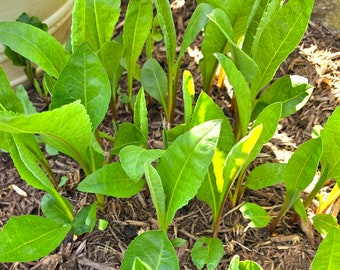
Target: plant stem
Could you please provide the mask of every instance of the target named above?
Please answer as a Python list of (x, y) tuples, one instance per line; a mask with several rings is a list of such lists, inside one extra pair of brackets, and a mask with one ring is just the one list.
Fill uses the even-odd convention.
[(170, 126), (173, 124), (174, 113), (174, 109), (176, 98), (176, 92), (174, 88), (175, 88), (173, 84), (173, 68), (171, 64), (169, 64), (168, 67), (168, 104), (167, 121)]
[(62, 196), (55, 190), (51, 190), (50, 194), (51, 194), (56, 201), (58, 201), (59, 205), (63, 207), (62, 208), (64, 212), (68, 217), (70, 221), (71, 222), (72, 222), (74, 218), (73, 213), (72, 213), (67, 205), (64, 200)]

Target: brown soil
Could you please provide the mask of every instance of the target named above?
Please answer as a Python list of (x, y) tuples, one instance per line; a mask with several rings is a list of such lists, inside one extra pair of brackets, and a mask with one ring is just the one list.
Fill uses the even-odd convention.
[[(296, 74), (306, 77), (315, 88), (313, 95), (305, 107), (290, 117), (281, 120), (278, 132), (266, 146), (256, 162), (261, 163), (266, 160), (286, 162), (297, 146), (309, 138), (314, 125), (323, 125), (332, 112), (340, 104), (340, 52), (340, 35), (330, 32), (322, 26), (311, 21), (302, 42), (280, 68), (277, 75)], [(108, 220), (110, 226), (104, 231), (95, 230), (91, 233), (75, 239), (69, 235), (52, 254), (38, 261), (27, 263), (0, 263), (0, 269), (118, 269), (128, 244), (140, 232), (156, 228), (156, 216), (150, 197), (146, 196), (144, 191), (129, 199), (107, 198), (106, 210), (98, 213), (98, 217)], [(307, 237), (299, 224), (291, 222), (291, 213), (288, 214), (272, 235), (265, 229), (245, 229), (248, 222), (244, 220), (237, 209), (226, 209), (219, 236), (225, 246), (225, 254), (218, 269), (226, 269), (232, 257), (237, 253), (242, 260), (254, 260), (265, 269), (309, 269), (321, 238), (312, 228), (306, 229), (312, 234)], [(0, 229), (10, 217), (23, 214), (41, 214), (39, 204), (43, 193), (28, 186), (19, 176), (8, 154), (0, 152)], [(190, 258), (190, 250), (194, 242), (199, 236), (211, 236), (211, 212), (206, 204), (194, 199), (178, 212), (170, 227), (169, 238), (181, 237), (188, 240), (186, 245), (177, 249), (181, 269), (195, 269)], [(69, 180), (63, 191), (64, 195), (70, 199), (76, 210), (95, 201), (94, 195), (77, 192), (76, 186), (82, 178), (82, 173), (76, 163), (64, 155), (48, 157), (54, 171), (58, 177), (65, 175)], [(247, 191), (242, 200), (263, 205), (274, 217), (281, 205), (286, 191), (281, 185), (257, 191)], [(154, 103), (150, 108), (150, 146), (156, 148), (162, 147), (161, 132), (162, 121), (159, 106)], [(180, 36), (192, 11), (193, 5), (190, 1), (175, 13)], [(182, 67), (188, 69), (194, 74), (196, 89), (200, 89), (200, 78), (197, 65), (191, 56), (185, 55)], [(45, 107), (44, 102), (36, 94), (35, 90), (29, 90), (31, 100), (42, 111)], [(122, 121), (130, 121), (132, 116), (121, 107), (118, 118)], [(108, 119), (101, 127), (106, 131), (113, 132)], [(177, 113), (177, 122), (181, 117), (181, 106), (179, 101)], [(13, 187), (18, 187), (25, 192), (20, 195)], [(164, 49), (159, 48), (159, 54), (163, 55)]]

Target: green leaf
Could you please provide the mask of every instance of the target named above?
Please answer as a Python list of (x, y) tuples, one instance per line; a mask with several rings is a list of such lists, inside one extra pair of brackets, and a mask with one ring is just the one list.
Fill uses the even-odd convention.
[(222, 194), (221, 198), (224, 198), (224, 196), (238, 176), (241, 171), (244, 167), (254, 146), (259, 138), (263, 130), (262, 123), (250, 131), (248, 135), (246, 136), (236, 144), (234, 146), (228, 154), (225, 160), (223, 171), (223, 176), (224, 182)]
[(283, 179), (285, 184), (287, 188), (287, 193), (295, 192), (297, 189), (301, 192), (310, 184), (314, 177), (317, 170), (318, 165), (322, 150), (322, 146), (320, 138), (316, 139), (312, 139), (303, 143), (298, 148), (293, 154), (284, 168), (283, 173)]
[(166, 50), (167, 60), (168, 66), (171, 67), (174, 65), (174, 61), (176, 52), (176, 31), (169, 1), (155, 0), (154, 1), (154, 2), (157, 12), (157, 14), (159, 22), (164, 38), (164, 42)]
[(248, 225), (248, 227), (257, 228), (261, 228), (266, 227), (269, 223), (271, 219), (271, 217), (263, 208), (256, 204), (252, 203), (244, 203), (240, 208), (240, 210), (242, 214), (245, 219), (250, 219), (251, 221)]
[(145, 42), (150, 32), (152, 24), (152, 2), (148, 0), (130, 0), (128, 6), (126, 13), (124, 26), (123, 30), (123, 34), (124, 54), (126, 58), (126, 64), (128, 72), (130, 75), (143, 48)]
[(202, 269), (206, 265), (208, 270), (212, 270), (216, 268), (220, 262), (224, 254), (224, 250), (223, 245), (221, 240), (217, 238), (201, 237), (195, 242), (195, 243), (191, 251), (191, 255), (192, 259), (193, 262), (198, 269)]
[(258, 65), (259, 71), (252, 81), (251, 86), (252, 97), (255, 98), (259, 91), (270, 82), (279, 66), (295, 48), (300, 41), (307, 27), (312, 9), (314, 1), (308, 0), (290, 0), (278, 11), (274, 15), (270, 21), (265, 27), (259, 39), (259, 46), (252, 53), (252, 57)]
[(85, 107), (92, 123), (93, 130), (95, 130), (101, 122), (107, 112), (110, 100), (111, 92), (110, 83), (106, 72), (100, 60), (87, 44), (83, 42), (72, 55), (69, 61), (62, 72), (54, 88), (52, 100), (50, 107), (52, 109), (57, 108), (77, 100), (81, 100), (81, 102)]
[(214, 22), (209, 21), (206, 26), (204, 30), (204, 37), (201, 50), (203, 55), (203, 59), (201, 59), (199, 65), (202, 76), (204, 92), (209, 93), (210, 91), (211, 85), (215, 76), (216, 71), (218, 62), (213, 53), (220, 52), (224, 52), (227, 40), (225, 36)]
[(227, 75), (229, 81), (233, 87), (236, 97), (238, 114), (239, 116), (241, 134), (246, 134), (248, 126), (250, 121), (251, 111), (252, 110), (251, 106), (252, 103), (250, 90), (246, 81), (246, 80), (240, 71), (236, 67), (232, 60), (223, 54), (217, 53), (216, 57)]
[(282, 102), (282, 118), (287, 117), (293, 114), (299, 110), (305, 105), (312, 93), (313, 88), (307, 83), (307, 79), (296, 75), (292, 76), (288, 75), (282, 77), (278, 79), (262, 94), (257, 102), (252, 115), (253, 119), (267, 106), (273, 103), (278, 102)]
[(154, 161), (160, 158), (164, 154), (165, 150), (151, 149), (148, 150), (134, 145), (124, 147), (120, 152), (119, 155), (122, 167), (126, 173), (134, 182), (138, 182), (144, 174), (144, 163), (146, 162), (151, 164)]
[(167, 228), (174, 216), (176, 211), (187, 203), (192, 198), (196, 195), (197, 191), (201, 184), (207, 171), (213, 155), (218, 139), (221, 125), (220, 121), (210, 121), (193, 128), (181, 136), (171, 144), (159, 161), (156, 168), (162, 180), (164, 191), (166, 198), (166, 215), (165, 222), (162, 227)]
[(114, 146), (112, 153), (114, 154), (118, 154), (123, 148), (130, 145), (141, 146), (146, 147), (146, 139), (139, 129), (134, 125), (130, 123), (126, 122), (125, 122), (120, 125), (118, 130), (116, 134)]
[(340, 246), (340, 229), (338, 228), (334, 228), (328, 233), (326, 237), (321, 243), (318, 248), (318, 250), (314, 259), (312, 263), (311, 268), (313, 270), (324, 270), (337, 269), (340, 264), (340, 258), (339, 254)]
[(113, 34), (113, 30), (119, 18), (121, 1), (119, 0), (102, 0), (98, 1), (92, 0), (87, 1), (75, 1), (73, 10), (72, 21), (72, 32), (71, 36), (72, 40), (72, 50), (74, 51), (85, 41), (96, 53), (106, 42), (111, 40)]
[(104, 166), (88, 176), (78, 185), (78, 190), (84, 192), (94, 193), (99, 194), (121, 198), (127, 198), (131, 197), (137, 193), (142, 189), (144, 185), (143, 179), (136, 183), (130, 179), (122, 168), (120, 163), (115, 162)]
[(104, 43), (100, 49), (98, 53), (98, 55), (107, 73), (110, 80), (114, 78), (115, 74), (120, 66), (120, 63), (123, 56), (123, 50), (124, 48), (122, 44), (118, 42), (114, 41), (109, 41), (105, 43)]
[(247, 166), (255, 159), (262, 149), (264, 144), (268, 142), (274, 135), (277, 129), (278, 124), (281, 117), (282, 111), (282, 105), (279, 101), (275, 103), (271, 104), (264, 109), (258, 116), (253, 124), (251, 129), (254, 129), (256, 126), (261, 125), (263, 126), (263, 131), (260, 136), (260, 137), (254, 146), (252, 151), (247, 161)]
[(158, 269), (177, 270), (179, 269), (178, 260), (174, 249), (170, 241), (167, 237), (165, 231), (148, 231), (138, 236), (131, 242), (126, 251), (121, 265), (121, 270), (128, 270), (133, 269), (133, 264), (137, 256), (143, 263), (147, 265), (152, 269)]
[(75, 235), (80, 235), (88, 232), (92, 232), (95, 226), (96, 222), (96, 209), (98, 202), (94, 202), (92, 205), (86, 206), (81, 209), (74, 218), (73, 222), (72, 223), (72, 233)]
[(191, 44), (205, 25), (206, 25), (208, 21), (207, 14), (208, 14), (212, 11), (212, 7), (208, 4), (202, 3), (197, 6), (192, 14), (189, 22), (186, 28), (182, 39), (180, 51), (176, 62), (178, 63), (183, 56), (187, 49)]
[(38, 145), (36, 140), (32, 134), (7, 134), (7, 138), (9, 141), (10, 150), (10, 154), (15, 166), (19, 173), (22, 179), (24, 179), (27, 183), (35, 188), (43, 190), (52, 193), (54, 188), (50, 180), (42, 169), (37, 162), (37, 160), (48, 163), (47, 162), (40, 149)]
[(79, 162), (82, 166), (86, 166), (83, 161), (86, 158), (87, 154), (86, 150), (90, 144), (92, 139), (91, 124), (84, 107), (78, 102), (74, 102), (52, 111), (48, 111), (37, 114), (29, 115), (16, 115), (12, 113), (4, 112), (0, 112), (0, 130), (11, 133), (21, 133), (40, 134), (45, 142), (54, 148), (70, 156)]
[(162, 228), (162, 227), (165, 222), (165, 217), (166, 211), (165, 200), (166, 202), (163, 186), (162, 181), (157, 171), (151, 164), (146, 162), (144, 165), (145, 169), (145, 176), (150, 192), (153, 203), (154, 207), (155, 205), (158, 220), (159, 228), (162, 229), (166, 231), (167, 228)]
[(249, 260), (244, 261), (240, 261), (239, 255), (235, 255), (232, 259), (228, 268), (228, 270), (263, 270), (263, 268), (259, 266), (256, 262)]
[(265, 27), (269, 22), (276, 11), (280, 8), (281, 0), (259, 0), (257, 6), (254, 5), (254, 8), (256, 8), (256, 12), (253, 8), (254, 13), (248, 26), (243, 43), (242, 48), (247, 54), (251, 55), (251, 52), (257, 50), (259, 45), (259, 39)]
[(326, 235), (334, 228), (339, 228), (339, 226), (337, 218), (332, 215), (328, 214), (317, 214), (319, 215), (315, 215), (312, 219), (314, 228), (321, 234)]
[(107, 226), (108, 228), (109, 223), (108, 221), (103, 219), (99, 219), (98, 228), (98, 229), (102, 231), (106, 230)]
[(328, 165), (328, 171), (327, 178), (335, 178), (338, 184), (340, 183), (340, 124), (339, 126), (340, 120), (340, 107), (337, 107), (329, 118), (324, 126), (323, 130), (321, 132), (322, 145), (323, 151), (321, 159), (322, 169), (325, 170)]
[(147, 141), (148, 135), (148, 118), (147, 114), (148, 114), (145, 96), (143, 87), (141, 88), (137, 94), (134, 109), (134, 124), (140, 131), (146, 139)]
[[(228, 42), (227, 44), (232, 56), (233, 61), (235, 65), (242, 74), (248, 83), (256, 74), (258, 69), (257, 65), (252, 58), (247, 55), (234, 41), (234, 35), (232, 25), (225, 12), (220, 9), (215, 9), (212, 14), (208, 15), (211, 21), (217, 25), (217, 26), (225, 36)], [(218, 53), (220, 52), (215, 52)], [(219, 58), (218, 59), (220, 62)]]
[[(71, 223), (72, 221), (67, 214), (63, 209), (63, 207), (53, 196), (49, 194), (45, 194), (42, 199), (41, 202), (41, 209), (43, 213), (48, 219), (53, 220), (58, 223), (61, 224)], [(64, 202), (67, 206), (71, 213), (73, 212), (73, 208), (71, 204), (66, 198), (62, 197), (61, 197)]]
[(197, 100), (192, 117), (192, 122), (191, 126), (193, 127), (208, 121), (213, 120), (218, 120), (218, 119), (222, 120), (221, 127), (220, 136), (218, 142), (218, 148), (222, 150), (226, 155), (234, 145), (234, 136), (232, 127), (228, 119), (220, 107), (213, 101), (211, 97), (204, 92), (201, 92)]
[(141, 83), (146, 92), (149, 94), (161, 104), (165, 112), (167, 112), (167, 100), (168, 82), (167, 77), (163, 69), (158, 62), (154, 59), (150, 57), (145, 63), (142, 68), (141, 77)]
[(68, 53), (56, 39), (46, 32), (31, 25), (19, 22), (0, 22), (0, 43), (9, 47), (14, 51), (40, 66), (43, 70), (53, 77), (58, 78), (60, 73), (64, 67), (69, 57)]
[(5, 110), (20, 113), (24, 113), (24, 107), (21, 101), (12, 89), (10, 85), (10, 83), (5, 73), (1, 67), (0, 68), (0, 111), (4, 111)]
[(46, 256), (56, 248), (58, 247), (69, 231), (72, 225), (68, 224), (59, 224), (49, 219), (38, 216), (30, 215), (24, 215), (17, 217), (11, 217), (5, 225), (0, 233), (0, 262), (27, 262), (36, 260)]
[(182, 90), (183, 94), (184, 110), (184, 123), (190, 123), (191, 118), (192, 114), (192, 110), (195, 93), (194, 84), (192, 75), (189, 71), (185, 70), (183, 73), (183, 83)]
[(261, 164), (251, 171), (247, 178), (246, 185), (249, 188), (255, 190), (275, 185), (283, 182), (282, 173), (284, 168), (286, 164), (280, 163), (263, 163), (265, 164)]

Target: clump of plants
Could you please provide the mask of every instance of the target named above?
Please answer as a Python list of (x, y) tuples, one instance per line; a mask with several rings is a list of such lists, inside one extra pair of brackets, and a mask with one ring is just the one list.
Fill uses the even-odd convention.
[[(276, 131), (279, 120), (296, 112), (306, 103), (313, 89), (303, 77), (286, 75), (273, 81), (276, 71), (300, 41), (307, 27), (313, 4), (311, 0), (288, 0), (199, 1), (179, 45), (169, 1), (131, 0), (128, 5), (122, 34), (111, 38), (120, 14), (121, 2), (116, 0), (90, 1), (75, 0), (74, 4), (70, 52), (47, 33), (31, 25), (18, 22), (0, 22), (0, 42), (37, 65), (44, 71), (43, 86), (52, 99), (48, 110), (37, 113), (20, 86), (15, 91), (11, 88), (4, 72), (0, 68), (0, 149), (9, 152), (20, 175), (29, 185), (46, 192), (41, 203), (42, 216), (30, 215), (11, 217), (0, 233), (0, 262), (20, 262), (36, 260), (51, 253), (69, 233), (79, 235), (92, 232), (96, 224), (96, 212), (105, 205), (105, 196), (129, 198), (147, 186), (157, 214), (158, 229), (142, 233), (132, 241), (125, 253), (120, 269), (180, 269), (174, 246), (177, 241), (168, 238), (167, 231), (177, 211), (195, 197), (207, 203), (212, 209), (212, 235), (199, 238), (192, 248), (192, 260), (198, 269), (215, 269), (224, 255), (224, 247), (219, 235), (219, 227), (225, 206), (237, 207), (246, 188), (257, 189), (281, 183), (286, 186), (287, 192), (280, 212), (274, 220), (265, 210), (254, 204), (244, 203), (240, 209), (244, 217), (251, 220), (248, 227), (267, 227), (272, 231), (291, 207), (302, 219), (307, 220), (306, 207), (328, 179), (340, 180), (339, 131), (335, 123), (340, 121), (339, 109), (335, 111), (318, 136), (300, 145), (287, 164), (264, 163), (257, 167), (246, 177), (247, 169)], [(76, 160), (86, 175), (78, 187), (78, 191), (96, 194), (96, 201), (76, 213), (70, 201), (59, 193), (63, 183), (56, 179), (40, 146), (48, 146)], [(148, 149), (148, 122), (146, 93), (161, 104), (165, 121), (163, 132), (164, 149)], [(191, 72), (180, 70), (181, 58), (203, 28), (204, 37), (201, 47), (203, 55), (200, 65), (204, 89), (195, 89)], [(316, 227), (327, 235), (313, 263), (314, 269), (324, 269), (325, 243), (334, 243), (339, 230), (336, 220), (326, 215), (315, 216)], [(133, 116), (133, 123), (125, 122), (118, 125), (113, 137), (98, 129), (110, 107), (116, 121), (117, 99), (127, 103)], [(218, 67), (222, 70), (219, 81), (227, 79), (232, 87), (229, 110), (232, 117), (228, 118), (209, 95)], [(184, 115), (183, 123), (173, 123), (179, 76), (183, 77), (182, 87)], [(160, 34), (166, 50), (166, 72), (153, 54), (154, 43), (159, 40)], [(321, 162), (321, 177), (310, 196), (303, 202), (300, 198), (301, 193), (312, 180)], [(262, 269), (255, 262), (241, 261), (235, 256), (228, 269)], [(100, 142), (104, 138), (114, 142), (110, 152), (106, 154)], [(127, 89), (119, 89), (119, 81), (126, 73)], [(145, 47), (147, 60), (141, 65), (137, 63)], [(142, 86), (137, 93), (133, 89), (134, 82)], [(329, 202), (336, 198), (336, 190)]]

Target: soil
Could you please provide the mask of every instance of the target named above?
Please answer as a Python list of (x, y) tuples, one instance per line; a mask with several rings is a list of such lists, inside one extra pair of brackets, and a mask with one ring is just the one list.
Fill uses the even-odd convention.
[[(281, 121), (276, 135), (264, 148), (256, 161), (257, 165), (265, 161), (286, 162), (298, 145), (310, 138), (313, 125), (323, 125), (340, 102), (340, 35), (330, 31), (312, 19), (302, 41), (278, 70), (277, 75), (296, 74), (306, 77), (314, 88), (313, 95), (305, 106), (295, 114)], [(107, 198), (105, 210), (98, 213), (98, 217), (109, 221), (109, 227), (104, 231), (96, 229), (90, 234), (75, 238), (69, 235), (52, 254), (40, 260), (28, 263), (0, 263), (0, 269), (118, 269), (127, 246), (138, 233), (156, 228), (156, 215), (150, 198), (144, 190), (132, 198), (127, 199)], [(243, 219), (237, 208), (225, 210), (219, 236), (225, 246), (225, 254), (218, 269), (226, 269), (233, 255), (239, 255), (242, 260), (253, 260), (266, 269), (309, 269), (321, 239), (320, 235), (310, 227), (291, 222), (292, 212), (288, 213), (272, 235), (265, 229), (246, 229), (248, 221)], [(10, 217), (25, 214), (41, 214), (39, 205), (43, 192), (34, 189), (21, 180), (8, 154), (0, 151), (0, 229)], [(169, 229), (169, 238), (181, 237), (187, 240), (187, 244), (177, 249), (181, 269), (196, 269), (190, 259), (190, 250), (198, 236), (211, 236), (211, 212), (206, 204), (194, 198), (177, 213)], [(76, 210), (95, 201), (94, 195), (77, 192), (76, 186), (83, 178), (82, 171), (74, 161), (63, 155), (47, 157), (57, 177), (68, 176), (68, 181), (62, 192), (70, 199)], [(285, 191), (283, 186), (279, 185), (257, 191), (247, 191), (241, 200), (261, 204), (272, 216), (276, 215), (284, 199)], [(162, 148), (161, 130), (162, 122), (160, 107), (154, 102), (149, 108), (150, 128), (150, 147)], [(187, 1), (186, 5), (174, 11), (179, 37), (182, 33), (194, 7), (193, 1)], [(182, 67), (191, 71), (195, 79), (196, 89), (200, 89), (201, 83), (197, 64), (194, 57), (188, 54), (184, 57)], [(32, 102), (40, 111), (46, 109), (45, 103), (32, 88), (29, 93)], [(118, 116), (121, 122), (131, 121), (131, 115), (121, 105)], [(110, 112), (101, 127), (105, 132), (112, 132)], [(179, 99), (175, 120), (179, 123), (181, 118), (181, 103)], [(160, 58), (165, 54), (160, 43), (157, 48)], [(214, 93), (217, 102), (223, 103), (218, 94)], [(325, 189), (326, 194), (334, 183), (330, 183)], [(199, 47), (199, 37), (195, 44)], [(311, 208), (310, 213), (316, 210)], [(191, 49), (196, 49), (194, 44)]]

